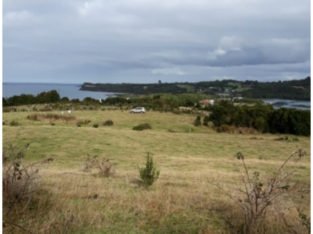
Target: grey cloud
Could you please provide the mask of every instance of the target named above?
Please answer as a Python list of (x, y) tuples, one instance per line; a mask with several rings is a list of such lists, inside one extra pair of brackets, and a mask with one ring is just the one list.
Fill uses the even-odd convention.
[(310, 71), (310, 27), (309, 0), (296, 1), (290, 0), (278, 0), (274, 2), (267, 0), (222, 0), (216, 1), (196, 0), (77, 0), (51, 1), (31, 0), (25, 1), (11, 0), (4, 2), (4, 37), (3, 41), (4, 51), (4, 81), (28, 81), (61, 79), (65, 82), (105, 81), (125, 82), (131, 80), (143, 81), (150, 80), (151, 82), (160, 77), (169, 80), (205, 80), (226, 77), (260, 79), (286, 79), (291, 76), (305, 77)]

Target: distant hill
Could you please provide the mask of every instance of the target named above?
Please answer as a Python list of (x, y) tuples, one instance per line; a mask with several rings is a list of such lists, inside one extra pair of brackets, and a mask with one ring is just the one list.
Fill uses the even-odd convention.
[(141, 94), (164, 93), (180, 94), (178, 93), (198, 93), (209, 94), (219, 96), (233, 97), (240, 96), (250, 98), (276, 98), (285, 99), (306, 100), (310, 100), (310, 77), (299, 80), (282, 81), (272, 82), (246, 81), (227, 80), (207, 81), (192, 83), (188, 82), (166, 83), (142, 84), (122, 83), (118, 84), (106, 83), (85, 83), (81, 86), (81, 90), (112, 92), (118, 93)]

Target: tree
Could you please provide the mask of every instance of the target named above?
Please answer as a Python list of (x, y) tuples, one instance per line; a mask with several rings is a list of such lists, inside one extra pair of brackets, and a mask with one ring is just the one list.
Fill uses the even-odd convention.
[(158, 179), (160, 172), (155, 166), (154, 163), (152, 156), (150, 156), (150, 153), (147, 153), (146, 162), (146, 164), (144, 168), (141, 168), (139, 169), (140, 177), (144, 185), (148, 187), (149, 186), (150, 186)]

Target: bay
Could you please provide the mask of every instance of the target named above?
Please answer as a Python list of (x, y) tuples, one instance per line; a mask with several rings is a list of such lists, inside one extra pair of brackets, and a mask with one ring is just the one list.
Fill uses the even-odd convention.
[(55, 90), (59, 93), (61, 97), (67, 97), (70, 99), (78, 99), (82, 100), (87, 97), (90, 97), (96, 99), (105, 99), (110, 96), (116, 96), (116, 93), (102, 92), (84, 91), (80, 90), (81, 84), (68, 84), (46, 83), (3, 83), (3, 97), (7, 98), (15, 95), (28, 94), (36, 95), (42, 92), (46, 91)]
[(275, 109), (282, 108), (288, 108), (304, 110), (310, 110), (310, 101), (293, 100), (283, 99), (262, 99), (262, 101), (273, 106)]

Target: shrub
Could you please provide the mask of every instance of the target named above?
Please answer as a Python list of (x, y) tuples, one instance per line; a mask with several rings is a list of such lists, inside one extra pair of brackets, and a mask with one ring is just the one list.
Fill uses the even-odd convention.
[(35, 121), (39, 121), (39, 115), (37, 114), (31, 114), (33, 115), (28, 115), (27, 118), (29, 120)]
[(153, 159), (150, 155), (150, 153), (148, 153), (146, 159), (146, 163), (145, 167), (141, 168), (139, 168), (140, 177), (143, 183), (146, 187), (150, 186), (158, 179), (160, 172), (156, 167), (154, 163)]
[(94, 124), (93, 125), (94, 128), (98, 128), (99, 126), (100, 125), (96, 123)]
[(223, 125), (216, 127), (215, 126), (215, 130), (219, 133), (223, 133), (223, 132), (227, 133), (240, 134), (254, 134), (258, 132), (254, 128), (242, 127), (238, 127), (230, 125), (224, 125), (223, 123)]
[(83, 171), (88, 172), (92, 170), (92, 169), (96, 169), (98, 170), (98, 174), (99, 176), (108, 177), (114, 174), (114, 170), (115, 172), (113, 165), (109, 160), (104, 158), (100, 159), (97, 155), (93, 156), (87, 155), (87, 160), (86, 158), (85, 164), (83, 168)]
[(299, 138), (298, 137), (284, 136), (285, 137), (281, 137), (274, 139), (277, 141), (284, 141), (291, 142), (295, 142), (299, 141)]
[(178, 132), (172, 129), (168, 129), (168, 132), (173, 133), (175, 133)]
[(209, 120), (210, 122), (209, 116), (205, 116), (203, 119), (203, 124), (204, 126), (208, 126)]
[(28, 203), (32, 196), (33, 191), (37, 189), (37, 185), (35, 180), (37, 175), (37, 171), (32, 170), (32, 168), (27, 168), (22, 164), (22, 160), (24, 157), (24, 150), (16, 150), (14, 153), (14, 149), (10, 145), (10, 152), (5, 155), (4, 156), (3, 182), (3, 193), (4, 207), (9, 209), (12, 208), (19, 203)]
[(215, 128), (218, 133), (226, 132), (229, 133), (235, 133), (236, 127), (228, 125), (224, 125), (224, 124)]
[(23, 216), (27, 217), (29, 211), (34, 207), (33, 205), (42, 201), (42, 190), (39, 183), (38, 167), (43, 164), (51, 161), (54, 159), (50, 158), (35, 163), (29, 164), (24, 163), (25, 152), (30, 144), (28, 144), (20, 148), (18, 148), (11, 145), (4, 150), (3, 161), (3, 210), (4, 214), (3, 223), (6, 228), (15, 227), (27, 232), (22, 226), (17, 223), (25, 223)]
[(110, 159), (101, 159), (103, 160), (99, 160), (96, 166), (98, 170), (98, 173), (100, 176), (107, 177), (111, 176), (114, 172), (113, 165), (109, 160)]
[(197, 116), (195, 120), (194, 121), (194, 126), (201, 126), (201, 116)]
[(14, 120), (13, 120), (8, 124), (11, 126), (19, 126), (20, 125), (18, 121)]
[[(245, 162), (244, 154), (238, 152), (235, 156), (241, 163), (243, 170), (243, 176), (242, 180), (243, 182), (242, 189), (239, 188), (238, 192), (236, 193), (229, 191), (225, 191), (228, 196), (239, 206), (241, 212), (238, 212), (234, 217), (228, 218), (227, 223), (228, 221), (234, 233), (243, 233), (247, 234), (262, 233), (267, 233), (266, 229), (273, 225), (270, 220), (274, 217), (276, 212), (284, 222), (276, 223), (282, 229), (284, 228), (291, 229), (286, 221), (282, 210), (286, 207), (279, 207), (279, 200), (289, 191), (295, 192), (296, 184), (292, 183), (291, 176), (294, 172), (286, 170), (286, 166), (291, 159), (301, 159), (306, 153), (300, 149), (290, 154), (287, 158), (278, 168), (273, 174), (265, 179), (261, 178), (260, 174), (257, 170), (251, 174)], [(300, 221), (304, 227), (298, 227), (298, 229), (305, 228), (308, 226), (306, 222), (306, 217)], [(301, 219), (301, 214), (298, 218)], [(283, 225), (288, 225), (287, 228)]]
[(88, 119), (85, 120), (81, 120), (77, 121), (76, 125), (79, 127), (81, 127), (83, 125), (87, 125), (92, 121)]
[(35, 114), (29, 115), (28, 114), (27, 119), (35, 121), (46, 120), (62, 120), (67, 122), (70, 121), (74, 120), (76, 118), (73, 116), (67, 115), (63, 115), (48, 113), (50, 114)]
[(134, 127), (133, 126), (133, 130), (140, 131), (148, 129), (152, 129), (151, 125), (147, 123), (143, 123), (145, 124), (140, 124)]
[(111, 126), (115, 123), (111, 120), (105, 120), (107, 121), (103, 122), (103, 126)]

